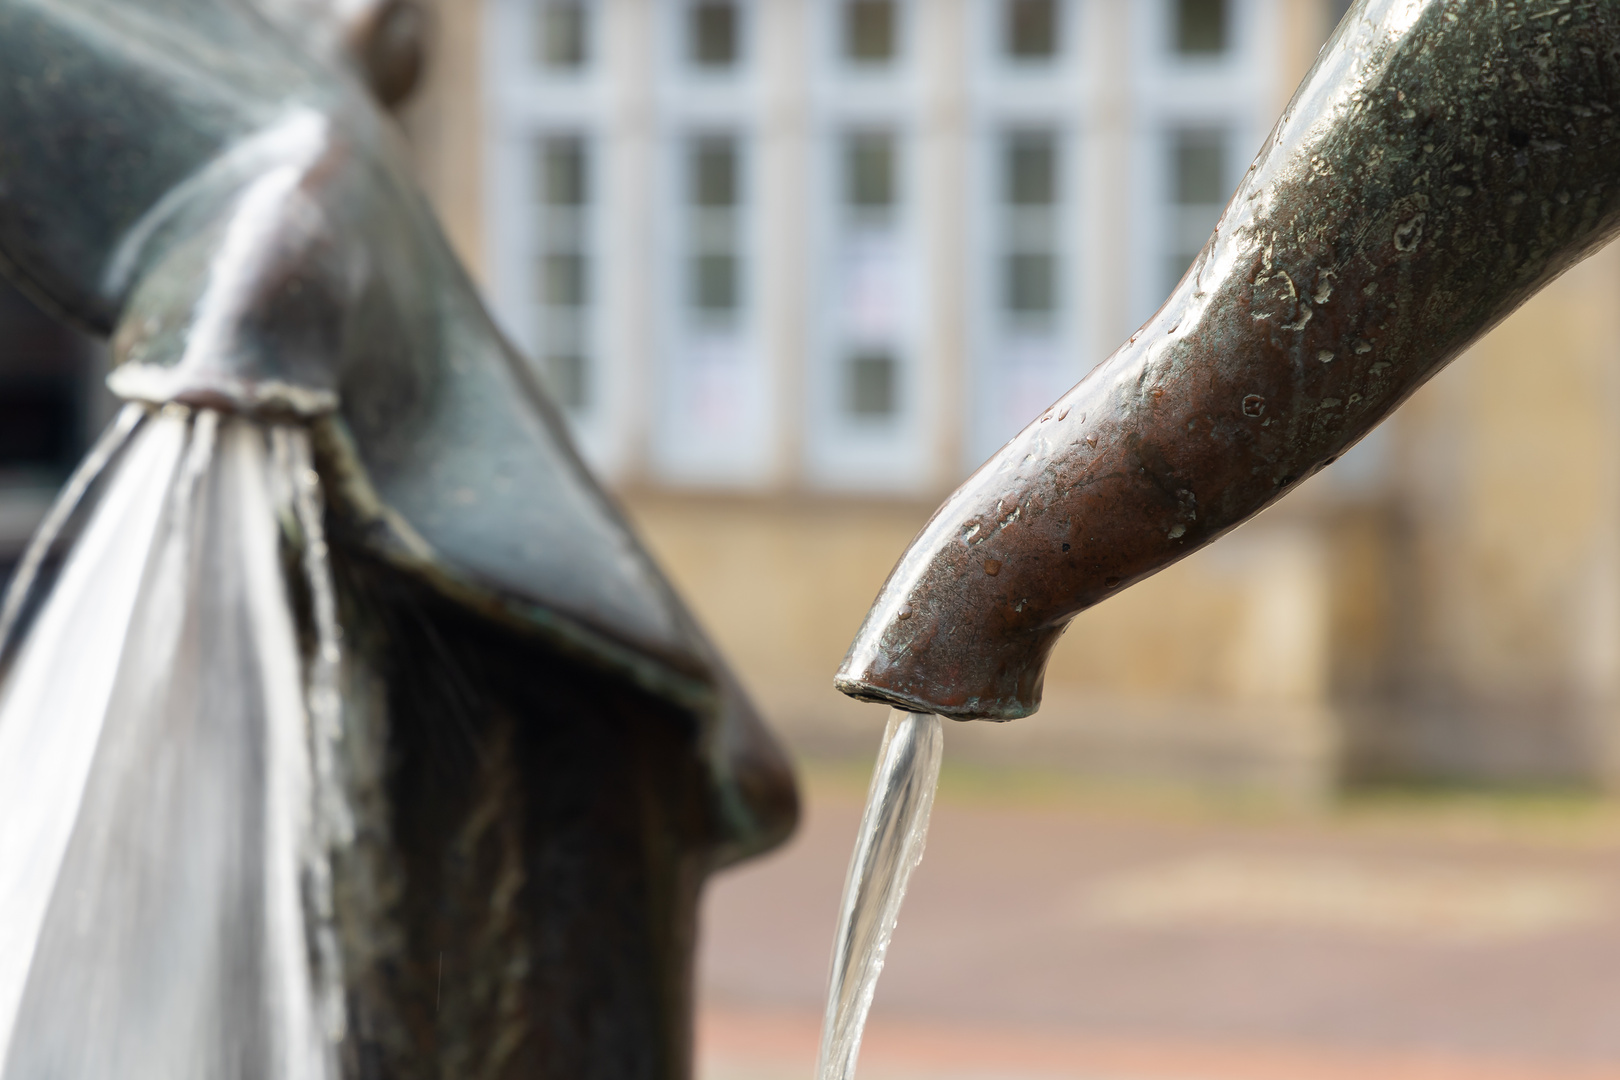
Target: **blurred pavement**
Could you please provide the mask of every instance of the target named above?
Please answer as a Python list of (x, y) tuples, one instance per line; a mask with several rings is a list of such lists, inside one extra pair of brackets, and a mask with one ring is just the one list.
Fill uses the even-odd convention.
[[(879, 990), (861, 1062), (862, 1079), (1071, 1077), (1089, 1080), (1301, 1080), (1378, 1077), (1436, 1080), (1620, 1079), (1620, 819), (1614, 808), (1578, 799), (1372, 800), (1312, 816), (1238, 807), (1217, 808), (1053, 790), (1034, 793), (1016, 777), (954, 781), (948, 772), (922, 867), (917, 871)], [(718, 878), (706, 898), (700, 961), (699, 1077), (703, 1080), (808, 1080), (812, 1072), (835, 910), (863, 794), (852, 772), (823, 772), (809, 781), (805, 826), (786, 851)]]

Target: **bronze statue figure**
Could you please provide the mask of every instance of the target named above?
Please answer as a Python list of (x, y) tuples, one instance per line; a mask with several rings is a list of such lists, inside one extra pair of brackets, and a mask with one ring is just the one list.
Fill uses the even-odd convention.
[[(0, 0), (0, 270), (52, 312), (113, 341), (113, 390), (130, 403), (66, 492), (8, 596), (0, 709), (0, 941), (0, 1076), (191, 1078), (685, 1076), (690, 1066), (690, 971), (698, 890), (711, 870), (779, 843), (795, 822), (795, 793), (786, 760), (663, 577), (583, 466), (526, 363), (497, 332), (409, 176), (399, 135), (379, 105), (406, 95), (420, 65), (419, 12), (399, 0)], [(79, 533), (55, 579), (37, 574), (61, 535)]]
[(1443, 366), (1553, 278), (1615, 236), (1620, 216), (1620, 4), (1359, 0), (1326, 46), (1229, 204), (1214, 234), (1165, 305), (1115, 353), (1038, 417), (948, 498), (897, 564), (849, 651), (836, 683), (848, 695), (961, 719), (1012, 720), (1037, 709), (1047, 657), (1073, 615), (1209, 543), (1262, 510), (1354, 444)]

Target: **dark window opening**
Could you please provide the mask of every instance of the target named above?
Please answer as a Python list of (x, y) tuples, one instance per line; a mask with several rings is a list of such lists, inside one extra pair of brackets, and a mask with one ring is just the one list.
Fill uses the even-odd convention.
[(702, 67), (716, 68), (734, 66), (740, 58), (741, 16), (736, 3), (707, 1), (692, 4), (689, 13), (689, 55), (693, 64)]
[(738, 157), (734, 141), (724, 138), (700, 139), (693, 149), (690, 159), (690, 197), (693, 205), (708, 209), (729, 209), (739, 204)]
[(1223, 203), (1227, 194), (1225, 178), (1226, 172), (1226, 138), (1222, 131), (1194, 131), (1179, 132), (1175, 139), (1173, 165), (1176, 203), (1183, 205), (1206, 205)]
[(582, 410), (589, 401), (588, 365), (584, 356), (575, 351), (563, 351), (547, 355), (545, 366), (550, 388), (557, 401), (563, 406), (571, 410)]
[(1228, 5), (1225, 0), (1175, 0), (1176, 8), (1175, 43), (1176, 51), (1187, 56), (1214, 56), (1225, 52), (1228, 47)]
[(588, 14), (585, 3), (552, 0), (542, 5), (539, 14), (539, 53), (542, 63), (547, 67), (558, 69), (577, 69), (585, 66), (588, 61)]
[(547, 254), (542, 261), (542, 300), (548, 306), (562, 308), (578, 308), (586, 306), (588, 301), (587, 264), (584, 255), (573, 252)]
[(1018, 207), (1046, 207), (1056, 204), (1058, 183), (1057, 150), (1055, 140), (1049, 133), (1023, 133), (1009, 136), (1006, 157), (1006, 203)]
[(1060, 10), (1058, 0), (1004, 0), (1004, 45), (1007, 56), (1019, 60), (1048, 60), (1055, 57), (1059, 50), (1060, 28)]
[(1231, 192), (1228, 176), (1228, 135), (1225, 131), (1193, 129), (1173, 132), (1169, 149), (1171, 212), (1168, 216), (1170, 239), (1167, 267), (1167, 288), (1172, 289), (1195, 259), (1210, 235)]
[(858, 418), (873, 419), (893, 416), (898, 410), (898, 363), (892, 355), (882, 352), (862, 352), (849, 359), (846, 405), (849, 413)]
[(586, 150), (583, 139), (577, 136), (560, 136), (543, 139), (541, 146), (541, 201), (548, 206), (560, 208), (577, 208), (589, 203), (589, 180)]
[(687, 226), (688, 301), (693, 309), (710, 321), (724, 321), (741, 309), (742, 269), (740, 243), (741, 205), (744, 197), (741, 156), (736, 138), (712, 135), (694, 138), (687, 151), (687, 197), (690, 207)]
[(847, 58), (858, 63), (882, 63), (892, 60), (897, 52), (897, 9), (894, 0), (850, 0), (845, 6), (845, 53)]
[(591, 235), (589, 215), (591, 174), (589, 143), (578, 134), (559, 134), (543, 137), (538, 144), (538, 254), (536, 283), (543, 377), (559, 404), (576, 411), (586, 406), (589, 386), (591, 275)]
[(1055, 311), (1057, 298), (1056, 259), (1052, 254), (1020, 252), (1008, 255), (1006, 261), (1006, 294), (1005, 299), (1007, 310), (1018, 315), (1045, 315)]
[(711, 253), (694, 256), (692, 271), (692, 301), (695, 308), (702, 312), (713, 314), (733, 313), (740, 306), (739, 273), (738, 259), (732, 254)]
[(851, 135), (846, 145), (846, 198), (850, 207), (863, 211), (879, 211), (891, 209), (897, 200), (895, 140), (889, 133), (868, 133)]

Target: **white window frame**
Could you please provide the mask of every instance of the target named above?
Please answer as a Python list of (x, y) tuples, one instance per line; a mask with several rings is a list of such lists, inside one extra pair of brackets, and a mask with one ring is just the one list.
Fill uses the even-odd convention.
[[(937, 415), (939, 365), (926, 363), (925, 316), (933, 286), (922, 216), (927, 178), (921, 146), (923, 134), (919, 27), (924, 0), (897, 0), (898, 51), (893, 63), (869, 66), (851, 63), (843, 54), (844, 4), (838, 1), (813, 4), (811, 126), (808, 242), (812, 273), (809, 285), (808, 354), (805, 374), (803, 467), (807, 484), (820, 489), (872, 493), (920, 493), (933, 481), (936, 470), (926, 418)], [(888, 133), (894, 140), (898, 201), (895, 225), (899, 303), (892, 345), (896, 362), (896, 411), (888, 417), (854, 417), (846, 410), (847, 368), (854, 342), (842, 322), (844, 295), (840, 286), (850, 235), (845, 218), (845, 149), (848, 136), (864, 131)]]
[(1145, 322), (1168, 298), (1164, 267), (1175, 242), (1170, 230), (1174, 178), (1170, 173), (1170, 137), (1178, 129), (1217, 128), (1229, 132), (1226, 187), (1233, 192), (1267, 135), (1276, 110), (1275, 75), (1279, 0), (1231, 0), (1230, 48), (1220, 58), (1185, 58), (1172, 49), (1172, 22), (1175, 0), (1154, 0), (1132, 6), (1132, 25), (1135, 116), (1131, 169), (1139, 181), (1131, 186), (1136, 200), (1130, 210), (1138, 257), (1131, 265), (1131, 326)]
[[(759, 49), (765, 41), (759, 24), (769, 13), (762, 0), (737, 0), (742, 15), (740, 63), (722, 71), (710, 71), (687, 63), (686, 21), (689, 3), (660, 1), (655, 30), (664, 41), (653, 122), (656, 146), (654, 234), (657, 303), (649, 406), (651, 475), (666, 483), (682, 487), (748, 490), (768, 487), (778, 474), (781, 452), (776, 413), (780, 376), (765, 337), (774, 284), (767, 272), (764, 231), (768, 211)], [(734, 331), (722, 347), (695, 327), (690, 312), (687, 154), (692, 138), (709, 134), (735, 137), (739, 149), (741, 305)], [(709, 423), (699, 412), (703, 379), (717, 376), (701, 368), (703, 354), (713, 347), (735, 351), (733, 423), (728, 427)]]
[[(975, 468), (1085, 374), (1094, 363), (1090, 329), (1098, 321), (1096, 291), (1089, 287), (1093, 208), (1090, 204), (1090, 138), (1098, 94), (1085, 45), (1102, 0), (1062, 0), (1060, 52), (1050, 64), (1011, 61), (1002, 53), (1002, 0), (975, 0), (976, 52), (970, 84), (972, 114), (968, 288), (971, 299), (970, 348), (965, 377), (964, 467)], [(1026, 373), (1041, 384), (1038, 390), (1014, 386), (1005, 367), (1018, 338), (1007, 330), (1003, 308), (1004, 258), (1009, 246), (1004, 233), (1003, 150), (1008, 133), (1021, 130), (1046, 131), (1055, 135), (1059, 154), (1058, 245), (1058, 302), (1051, 342), (1055, 361), (1048, 376)], [(1008, 400), (1029, 393), (1030, 401)]]
[(586, 216), (588, 397), (584, 408), (563, 410), (581, 454), (596, 470), (613, 477), (628, 467), (632, 443), (623, 412), (616, 407), (631, 380), (629, 348), (622, 326), (612, 318), (624, 302), (611, 221), (623, 200), (619, 180), (620, 149), (611, 135), (613, 40), (605, 23), (612, 13), (609, 0), (589, 0), (587, 63), (580, 69), (551, 69), (540, 63), (535, 51), (539, 5), (530, 0), (488, 0), (484, 23), (484, 100), (486, 104), (484, 171), (484, 232), (490, 302), (495, 319), (523, 353), (543, 387), (551, 377), (543, 366), (538, 270), (541, 225), (536, 164), (540, 140), (553, 135), (582, 135), (587, 147), (590, 190)]

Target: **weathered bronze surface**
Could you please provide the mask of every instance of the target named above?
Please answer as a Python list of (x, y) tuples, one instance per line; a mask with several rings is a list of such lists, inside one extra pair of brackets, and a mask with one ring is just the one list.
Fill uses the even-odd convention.
[[(788, 763), (672, 589), (580, 461), (527, 363), (498, 334), (414, 185), (393, 123), (377, 106), (407, 94), (421, 64), (419, 14), (396, 0), (338, 5), (317, 0), (0, 0), (0, 270), (57, 315), (113, 340), (115, 392), (156, 408), (174, 402), (308, 427), (314, 436), (344, 638), (345, 722), (381, 734), (375, 785), (351, 792), (360, 821), (353, 846), (332, 856), (349, 1017), (341, 1055), (348, 1077), (513, 1076), (680, 1077), (690, 1069), (690, 969), (698, 889), (711, 869), (777, 844), (792, 828), (797, 807)], [(39, 1016), (10, 1060), (58, 1062), (74, 1040), (95, 1038), (80, 1011)]]
[(1557, 275), (1612, 238), (1620, 221), (1620, 3), (1363, 0), (1354, 6), (1283, 115), (1198, 259), (1162, 309), (1117, 351), (1002, 449), (946, 501), (891, 573), (836, 678), (844, 693), (962, 719), (1013, 720), (1037, 709), (1047, 656), (1072, 616), (1209, 543), (1266, 507), (1350, 447), (1455, 356)]

